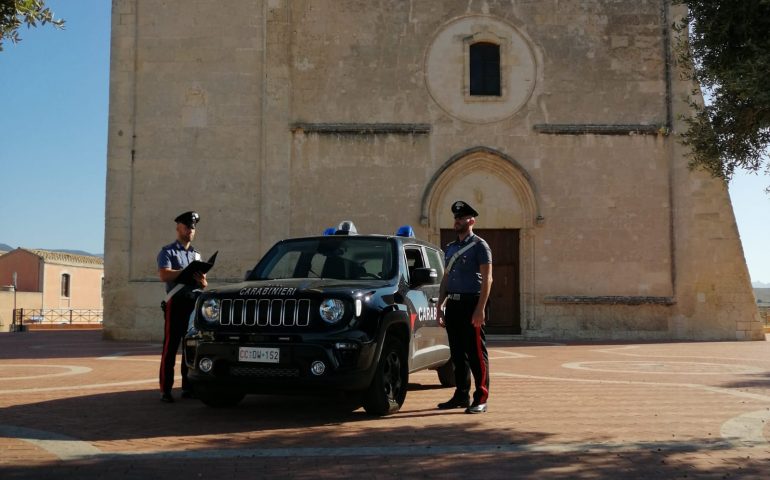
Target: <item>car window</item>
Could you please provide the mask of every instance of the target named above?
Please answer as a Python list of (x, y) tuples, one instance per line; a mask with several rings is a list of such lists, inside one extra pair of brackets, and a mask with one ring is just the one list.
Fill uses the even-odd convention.
[(260, 262), (249, 277), (250, 280), (256, 280), (290, 278), (328, 278), (346, 280), (377, 279), (393, 278), (397, 270), (397, 263), (395, 253), (395, 242), (386, 238), (367, 238), (330, 236), (320, 238), (291, 240), (280, 242), (270, 250)]
[(434, 268), (438, 274), (438, 278), (442, 278), (444, 271), (444, 261), (443, 256), (440, 251), (436, 250), (432, 248), (426, 247), (425, 249), (427, 256), (430, 268)]
[(406, 247), (405, 252), (407, 260), (407, 264), (410, 269), (411, 270), (415, 268), (420, 268), (424, 267), (424, 264), (420, 248), (418, 247)]
[(277, 278), (291, 278), (301, 254), (299, 251), (289, 252), (277, 261), (273, 269), (273, 275)]
[(411, 279), (413, 272), (415, 268), (422, 268), (425, 266), (424, 261), (422, 255), (422, 249), (418, 246), (405, 246), (405, 253), (408, 270), (410, 278)]

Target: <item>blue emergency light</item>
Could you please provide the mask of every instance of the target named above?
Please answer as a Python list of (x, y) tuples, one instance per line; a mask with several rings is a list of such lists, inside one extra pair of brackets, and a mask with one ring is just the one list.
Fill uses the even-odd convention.
[(324, 230), (323, 233), (324, 236), (334, 235), (336, 231), (336, 228), (334, 227), (329, 227)]
[(399, 227), (396, 233), (396, 236), (412, 238), (416, 238), (412, 227), (408, 225), (404, 225), (404, 226)]

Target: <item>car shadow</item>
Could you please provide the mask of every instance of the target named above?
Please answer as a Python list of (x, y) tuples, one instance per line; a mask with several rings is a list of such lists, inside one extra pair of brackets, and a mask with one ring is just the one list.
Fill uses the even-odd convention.
[(68, 479), (79, 478), (144, 479), (170, 475), (197, 478), (226, 478), (235, 474), (252, 478), (458, 478), (481, 474), (486, 478), (608, 479), (627, 478), (762, 478), (767, 466), (763, 458), (732, 457), (736, 460), (722, 463), (715, 458), (730, 454), (729, 447), (712, 439), (673, 440), (647, 443), (627, 442), (614, 449), (611, 439), (592, 432), (591, 443), (554, 442), (550, 433), (518, 429), (514, 424), (499, 424), (487, 417), (461, 415), (462, 410), (444, 411), (405, 408), (393, 416), (377, 418), (360, 411), (340, 412), (333, 398), (267, 395), (248, 397), (235, 408), (213, 409), (189, 399), (166, 405), (158, 401), (155, 391), (132, 391), (45, 401), (1, 409), (1, 419), (23, 428), (26, 442), (69, 439), (65, 456), (77, 451), (72, 439), (90, 444), (80, 457), (57, 459), (42, 454), (38, 460), (23, 463), (0, 462), (0, 479)]
[[(80, 396), (20, 404), (0, 409), (0, 424), (41, 432), (44, 437), (48, 433), (88, 442), (114, 441), (171, 437), (194, 437), (212, 435), (233, 435), (248, 432), (260, 432), (260, 443), (271, 445), (284, 434), (301, 437), (297, 432), (320, 428), (314, 435), (313, 444), (323, 444), (323, 436), (334, 435), (335, 429), (325, 428), (362, 422), (376, 430), (400, 419), (445, 415), (449, 412), (432, 409), (412, 409), (408, 407), (409, 398), (400, 412), (386, 417), (371, 416), (359, 407), (351, 411), (351, 404), (340, 395), (248, 395), (235, 407), (217, 408), (206, 406), (198, 399), (181, 399), (174, 390), (175, 403), (171, 404), (160, 402), (157, 390), (151, 389)], [(491, 441), (511, 441), (512, 437), (507, 434), (498, 438), (487, 438)]]

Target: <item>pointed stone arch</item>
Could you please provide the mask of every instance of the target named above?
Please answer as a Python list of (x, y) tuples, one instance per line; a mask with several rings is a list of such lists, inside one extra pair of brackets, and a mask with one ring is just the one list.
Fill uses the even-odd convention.
[[(451, 187), (457, 184), (470, 173), (481, 172), (489, 173), (509, 187), (522, 207), (522, 216), (518, 228), (531, 228), (543, 220), (540, 210), (539, 196), (534, 183), (527, 171), (516, 161), (506, 154), (491, 148), (482, 146), (477, 146), (458, 153), (453, 156), (439, 168), (428, 183), (423, 193), (421, 205), (421, 224), (429, 228), (433, 227), (432, 223), (440, 218), (441, 200)], [(472, 198), (466, 199), (473, 204)]]
[(428, 238), (435, 243), (440, 243), (441, 227), (450, 228), (453, 223), (450, 206), (453, 201), (461, 199), (469, 202), (479, 213), (479, 228), (519, 230), (519, 236), (517, 257), (519, 261), (518, 279), (519, 283), (519, 315), (522, 331), (529, 330), (534, 316), (535, 280), (534, 267), (535, 231), (537, 226), (545, 221), (539, 208), (541, 204), (536, 186), (531, 176), (517, 161), (505, 154), (489, 147), (477, 146), (455, 154), (437, 170), (424, 190), (421, 205), (421, 222), (428, 232)]

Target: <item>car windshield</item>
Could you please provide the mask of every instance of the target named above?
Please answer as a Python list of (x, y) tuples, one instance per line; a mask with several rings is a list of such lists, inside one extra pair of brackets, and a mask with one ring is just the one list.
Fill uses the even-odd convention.
[(285, 279), (290, 278), (325, 278), (345, 280), (390, 279), (397, 273), (397, 257), (395, 253), (395, 242), (387, 238), (368, 238), (341, 236), (324, 237), (283, 241), (277, 244), (269, 251), (252, 272), (248, 279), (253, 280)]

